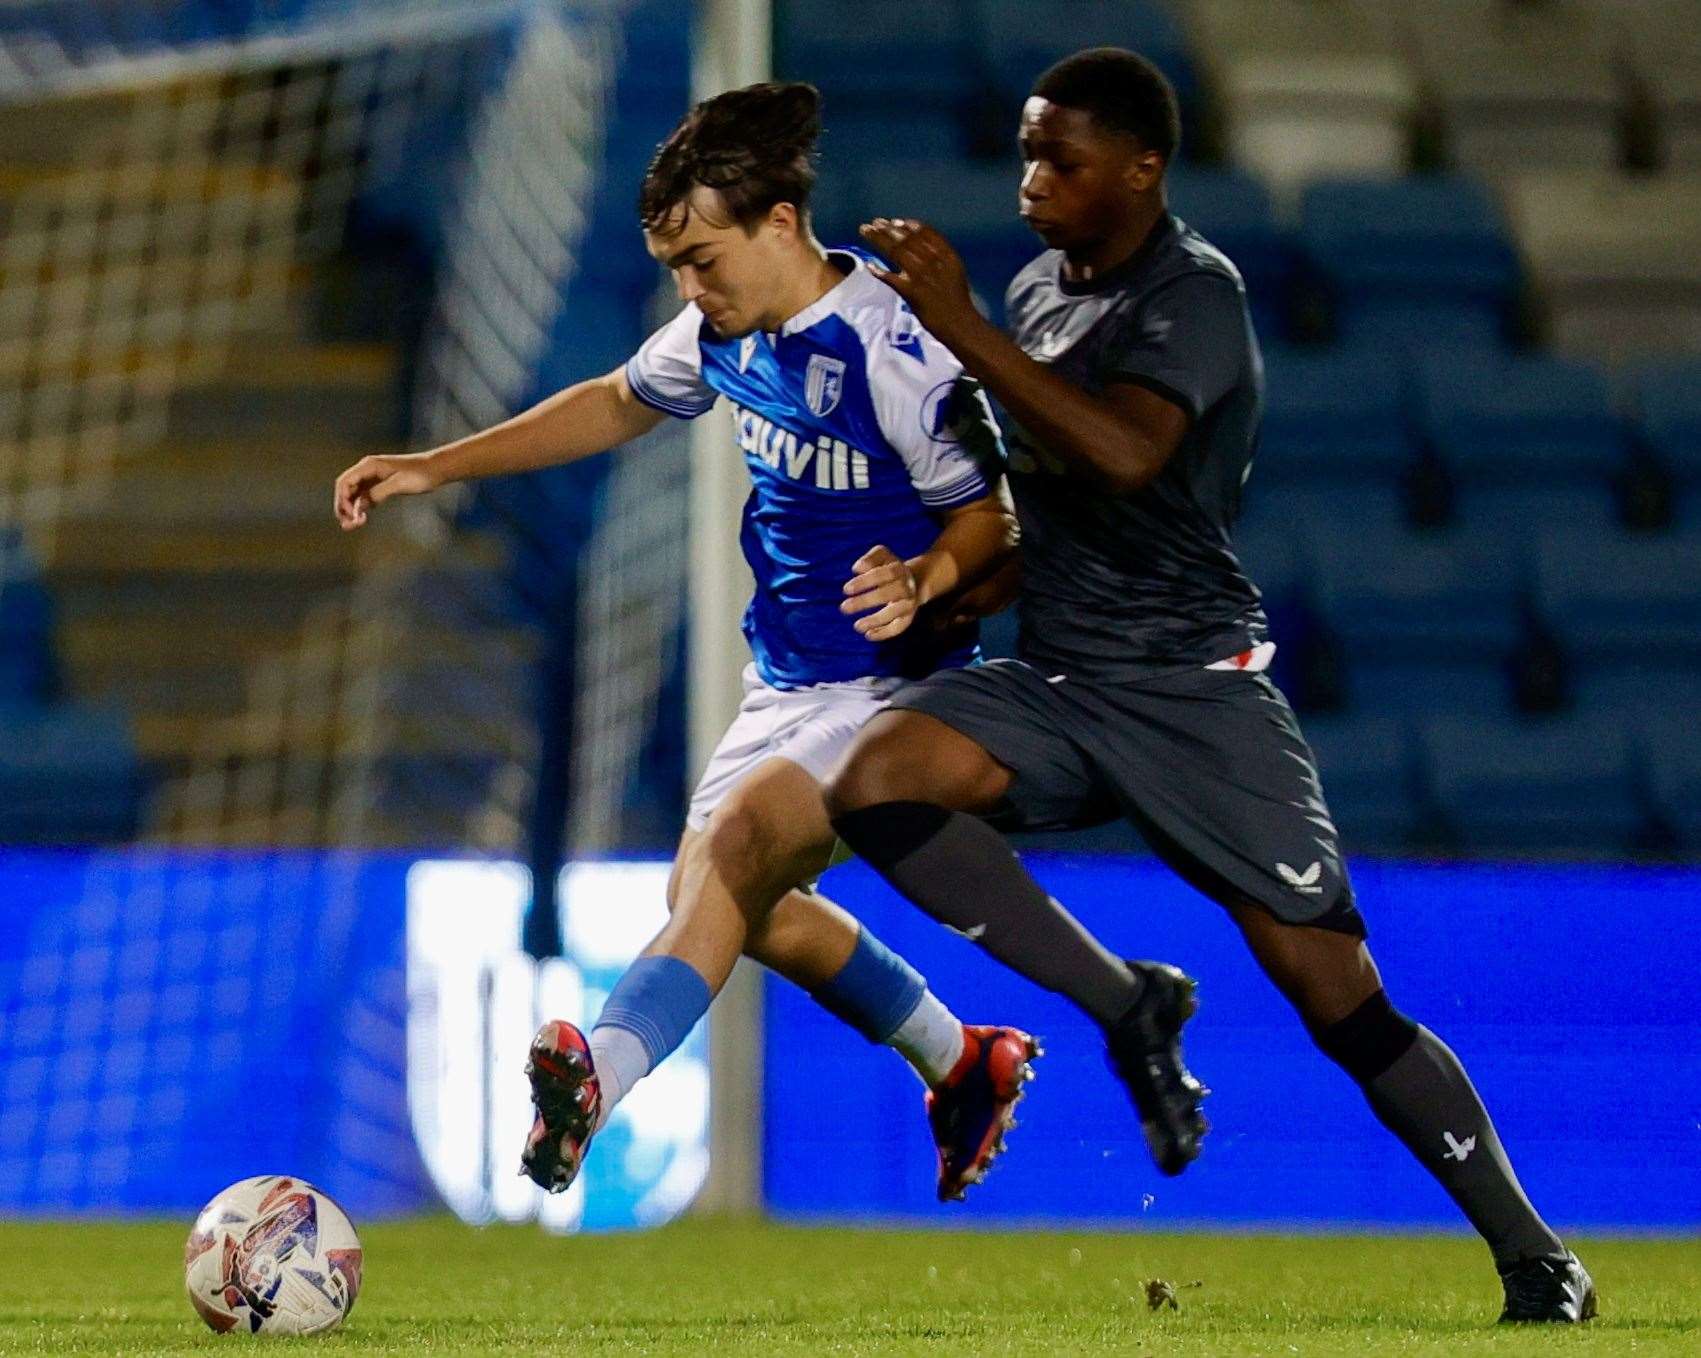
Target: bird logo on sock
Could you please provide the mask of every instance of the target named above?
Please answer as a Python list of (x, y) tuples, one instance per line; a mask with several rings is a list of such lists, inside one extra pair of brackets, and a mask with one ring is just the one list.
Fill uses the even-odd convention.
[(1444, 1138), (1449, 1148), (1448, 1152), (1444, 1154), (1443, 1159), (1455, 1159), (1462, 1164), (1476, 1147), (1476, 1138), (1474, 1134), (1468, 1137), (1462, 1142), (1456, 1140), (1451, 1132), (1443, 1132)]

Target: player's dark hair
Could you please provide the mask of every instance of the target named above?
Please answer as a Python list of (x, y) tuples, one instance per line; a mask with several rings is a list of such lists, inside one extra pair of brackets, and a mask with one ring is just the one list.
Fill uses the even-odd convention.
[(1102, 128), (1134, 136), (1145, 149), (1160, 154), (1168, 164), (1180, 143), (1180, 112), (1174, 89), (1162, 72), (1149, 60), (1130, 50), (1114, 47), (1097, 47), (1081, 50), (1055, 63), (1038, 78), (1030, 93), (1058, 105), (1087, 111)]
[[(812, 156), (821, 131), (819, 91), (806, 83), (759, 83), (718, 95), (696, 105), (660, 147), (647, 170), (639, 195), (639, 219), (646, 230), (663, 231), (674, 211), (699, 186), (716, 190), (731, 221), (748, 230), (778, 203), (790, 202), (803, 214), (816, 177)], [(666, 235), (682, 230), (687, 218), (682, 215)]]

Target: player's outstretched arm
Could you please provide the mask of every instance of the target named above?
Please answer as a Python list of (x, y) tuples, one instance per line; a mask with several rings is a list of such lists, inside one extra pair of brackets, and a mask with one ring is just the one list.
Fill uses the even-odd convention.
[(1149, 389), (1118, 384), (1095, 396), (1035, 360), (974, 308), (965, 268), (953, 247), (938, 231), (919, 221), (879, 219), (861, 227), (863, 237), (897, 267), (874, 272), (900, 294), (926, 327), (1041, 445), (1110, 494), (1130, 494), (1158, 475), (1187, 432), (1189, 414)]
[(363, 526), (372, 507), (396, 495), (423, 494), (457, 481), (525, 472), (571, 462), (628, 442), (655, 427), (666, 416), (633, 395), (623, 368), (567, 388), (501, 424), (433, 450), (415, 454), (365, 457), (339, 475), (334, 488), (334, 513), (345, 532)]
[(926, 552), (904, 561), (884, 546), (871, 547), (853, 566), (840, 610), (848, 615), (863, 614), (854, 625), (858, 632), (874, 641), (886, 641), (908, 630), (921, 608), (934, 601), (981, 584), (998, 575), (1015, 557), (1019, 529), (1007, 487), (1001, 481), (995, 490), (979, 499), (946, 511), (940, 535)]

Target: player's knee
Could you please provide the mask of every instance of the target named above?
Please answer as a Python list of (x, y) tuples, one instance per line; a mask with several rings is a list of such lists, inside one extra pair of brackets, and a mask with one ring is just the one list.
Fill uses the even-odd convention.
[(901, 718), (895, 721), (890, 714), (875, 718), (854, 747), (845, 762), (825, 784), (824, 795), (829, 815), (834, 818), (889, 801), (914, 800), (930, 801), (946, 799), (949, 790), (941, 786), (942, 769), (919, 744)]
[(876, 739), (856, 749), (849, 760), (826, 782), (823, 792), (829, 816), (834, 818), (887, 801), (915, 798), (916, 794), (903, 752), (890, 740)]
[(763, 859), (772, 851), (774, 836), (766, 814), (735, 797), (716, 810), (706, 833), (706, 849), (711, 863), (729, 885), (740, 883), (762, 864)]
[(717, 809), (704, 836), (703, 846), (709, 867), (755, 925), (765, 918), (774, 901), (808, 875), (808, 847), (795, 842), (797, 836), (776, 818), (775, 810), (735, 796)]

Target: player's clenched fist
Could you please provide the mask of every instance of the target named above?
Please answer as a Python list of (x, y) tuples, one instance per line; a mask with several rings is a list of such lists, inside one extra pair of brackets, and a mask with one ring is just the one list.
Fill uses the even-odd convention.
[(874, 546), (853, 564), (853, 577), (843, 586), (846, 597), (841, 604), (841, 612), (848, 615), (867, 613), (854, 624), (856, 632), (871, 640), (882, 641), (898, 636), (910, 626), (920, 605), (918, 585), (910, 565), (883, 546)]
[(437, 488), (439, 480), (433, 471), (430, 453), (366, 456), (338, 476), (334, 492), (334, 510), (337, 521), (345, 531), (355, 529), (365, 524), (370, 507), (393, 496), (427, 493)]

